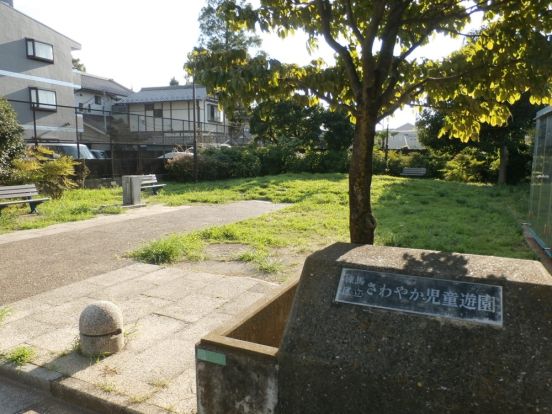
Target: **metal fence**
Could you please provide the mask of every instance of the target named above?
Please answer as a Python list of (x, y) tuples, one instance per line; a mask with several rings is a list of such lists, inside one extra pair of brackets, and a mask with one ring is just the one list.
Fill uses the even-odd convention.
[(534, 234), (535, 238), (546, 252), (551, 256), (552, 238), (552, 106), (539, 112), (537, 116), (537, 128), (535, 141), (531, 185), (529, 216), (530, 227)]
[(30, 144), (50, 146), (54, 150), (63, 146), (67, 149), (72, 146), (77, 158), (86, 158), (88, 151), (82, 151), (84, 145), (93, 152), (98, 159), (84, 159), (91, 172), (90, 176), (94, 178), (113, 178), (129, 174), (164, 173), (164, 163), (174, 151), (193, 151), (194, 143), (199, 147), (217, 147), (228, 144), (233, 146), (246, 144), (249, 140), (246, 128), (232, 124), (213, 122), (203, 122), (152, 116), (113, 110), (109, 111), (58, 105), (49, 105), (40, 108), (28, 101), (8, 100), (18, 114), (19, 121), (25, 129), (26, 141)]

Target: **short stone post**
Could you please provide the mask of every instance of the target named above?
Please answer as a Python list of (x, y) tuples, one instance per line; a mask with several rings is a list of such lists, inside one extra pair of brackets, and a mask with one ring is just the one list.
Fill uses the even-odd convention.
[(122, 349), (124, 345), (123, 320), (122, 312), (116, 305), (111, 302), (105, 301), (98, 301), (87, 306), (80, 315), (79, 324), (81, 352), (87, 356), (96, 356), (116, 353)]
[(122, 176), (123, 202), (123, 206), (136, 206), (141, 204), (141, 185), (143, 176), (139, 175), (129, 175), (127, 176)]

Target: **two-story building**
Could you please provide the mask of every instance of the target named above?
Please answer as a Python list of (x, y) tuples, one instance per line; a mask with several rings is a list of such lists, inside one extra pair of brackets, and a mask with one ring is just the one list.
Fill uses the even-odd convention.
[(97, 143), (108, 142), (110, 138), (111, 113), (113, 105), (117, 104), (122, 99), (134, 92), (111, 79), (105, 78), (80, 71), (81, 81), (81, 89), (75, 91), (75, 103), (78, 113), (82, 115), (83, 121), (83, 133), (81, 137), (81, 142), (88, 143)]
[(80, 89), (80, 74), (72, 69), (72, 52), (81, 48), (79, 43), (15, 9), (11, 1), (0, 1), (0, 96), (6, 98), (17, 112), (18, 120), (25, 131), (25, 136), (28, 141), (75, 141), (77, 130), (81, 129), (79, 117), (74, 108), (75, 102), (75, 90)]
[(217, 98), (209, 95), (205, 86), (195, 85), (195, 95), (193, 85), (176, 85), (174, 86), (142, 88), (139, 92), (134, 93), (121, 100), (113, 109), (113, 116), (128, 125), (129, 130), (133, 135), (143, 137), (143, 142), (149, 144), (180, 145), (191, 145), (193, 140), (194, 120), (198, 142), (208, 144), (220, 144), (226, 142), (229, 138), (229, 130), (224, 114), (219, 108)]

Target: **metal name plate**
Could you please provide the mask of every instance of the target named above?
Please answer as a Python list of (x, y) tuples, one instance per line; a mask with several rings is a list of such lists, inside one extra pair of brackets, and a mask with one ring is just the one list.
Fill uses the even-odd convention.
[(454, 281), (447, 280), (355, 269), (343, 268), (335, 299), (336, 302), (386, 309), (417, 314), (441, 317), (497, 326), (502, 326), (503, 322), (502, 299), (502, 286)]

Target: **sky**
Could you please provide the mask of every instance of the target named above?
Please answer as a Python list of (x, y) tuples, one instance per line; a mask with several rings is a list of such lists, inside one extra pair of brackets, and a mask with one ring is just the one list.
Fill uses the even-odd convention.
[[(83, 50), (72, 53), (85, 65), (88, 73), (112, 79), (135, 91), (143, 87), (166, 86), (173, 76), (183, 85), (184, 81), (183, 67), (187, 55), (195, 45), (199, 36), (198, 16), (206, 0), (159, 0), (153, 1), (140, 0), (14, 0), (14, 7), (20, 11), (80, 43)], [(301, 35), (283, 40), (275, 36), (263, 35), (263, 48), (270, 56), (285, 62), (304, 64), (314, 58), (306, 52), (306, 37)], [(458, 47), (458, 43), (435, 39), (431, 46), (419, 52), (427, 57), (437, 57)], [(415, 123), (415, 112), (408, 108), (388, 120), (391, 129), (408, 122)], [(319, 52), (323, 58), (331, 58), (330, 49), (326, 47)], [(381, 126), (387, 126), (387, 120)]]

